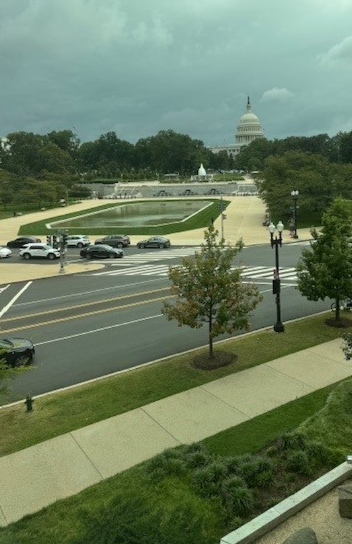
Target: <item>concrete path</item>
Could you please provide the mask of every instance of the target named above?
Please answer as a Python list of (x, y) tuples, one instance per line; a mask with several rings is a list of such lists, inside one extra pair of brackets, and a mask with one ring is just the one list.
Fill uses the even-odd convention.
[(352, 375), (352, 365), (344, 359), (341, 347), (341, 340), (334, 340), (217, 380), (72, 432), (10, 455), (0, 458), (0, 525), (5, 525), (37, 511), (59, 499), (69, 496), (152, 457), (168, 448), (201, 440), (279, 406)]

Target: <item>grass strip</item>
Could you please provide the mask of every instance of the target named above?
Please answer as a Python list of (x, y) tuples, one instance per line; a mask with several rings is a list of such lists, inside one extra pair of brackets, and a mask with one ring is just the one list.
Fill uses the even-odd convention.
[(146, 367), (142, 367), (85, 385), (75, 387), (64, 392), (51, 394), (35, 400), (33, 413), (27, 414), (23, 404), (0, 409), (0, 426), (1, 430), (0, 449), (0, 456), (9, 454), (65, 433), (128, 411), (177, 393), (196, 387), (214, 380), (339, 337), (343, 334), (343, 330), (325, 326), (326, 313), (285, 325), (285, 334), (279, 335), (271, 330), (237, 337), (225, 342), (216, 344), (216, 349), (232, 352), (237, 356), (236, 362), (229, 366), (210, 371), (204, 371), (193, 368), (190, 363), (194, 356), (204, 350), (171, 357)]

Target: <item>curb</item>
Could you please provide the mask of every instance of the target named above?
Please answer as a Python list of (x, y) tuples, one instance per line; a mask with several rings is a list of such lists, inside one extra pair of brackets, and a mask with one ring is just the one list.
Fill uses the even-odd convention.
[(220, 544), (249, 544), (255, 542), (259, 538), (265, 535), (291, 516), (300, 511), (313, 502), (352, 476), (352, 467), (345, 462), (319, 478), (296, 493), (292, 495), (241, 527), (225, 536), (221, 539)]

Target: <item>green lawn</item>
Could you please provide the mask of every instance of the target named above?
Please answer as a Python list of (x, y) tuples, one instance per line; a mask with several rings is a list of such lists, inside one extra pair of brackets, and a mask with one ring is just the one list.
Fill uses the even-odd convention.
[[(145, 227), (132, 227), (128, 229), (128, 235), (147, 235), (168, 234), (192, 230), (202, 228), (207, 228), (211, 223), (211, 219), (216, 219), (220, 212), (218, 204), (219, 199), (206, 199), (205, 197), (204, 202), (212, 202), (211, 206), (184, 221), (163, 226)], [(20, 227), (19, 234), (36, 235), (46, 235), (56, 231), (56, 227), (53, 229), (48, 229), (46, 224), (51, 222), (60, 221), (78, 216), (78, 212), (66, 214), (62, 216), (53, 216), (52, 218), (23, 225)], [(85, 227), (84, 233), (88, 235), (98, 235), (114, 233), (119, 229), (118, 225), (113, 227), (105, 227), (90, 229)], [(120, 206), (124, 205), (135, 204), (134, 200), (130, 202), (124, 201), (122, 202), (105, 204), (94, 208), (94, 212), (102, 211), (113, 206)], [(70, 234), (80, 234), (83, 229), (75, 228), (70, 228)], [(223, 199), (224, 206), (227, 207), (230, 202)], [(84, 213), (88, 213), (92, 210), (85, 210)], [(180, 201), (185, 202), (182, 198)], [(165, 202), (165, 198), (161, 201)]]

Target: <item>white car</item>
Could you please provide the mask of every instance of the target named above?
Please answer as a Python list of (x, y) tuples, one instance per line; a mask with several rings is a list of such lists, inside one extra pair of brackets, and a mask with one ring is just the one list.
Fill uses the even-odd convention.
[(9, 248), (0, 246), (0, 258), (6, 258), (11, 256), (12, 252)]
[(60, 251), (47, 244), (39, 243), (31, 243), (20, 249), (19, 255), (23, 258), (27, 260), (34, 258), (45, 258), (51, 260), (55, 259), (60, 257)]
[(67, 238), (67, 247), (75, 247), (79, 248), (86, 247), (91, 244), (90, 243), (89, 237), (86, 235), (68, 235)]

